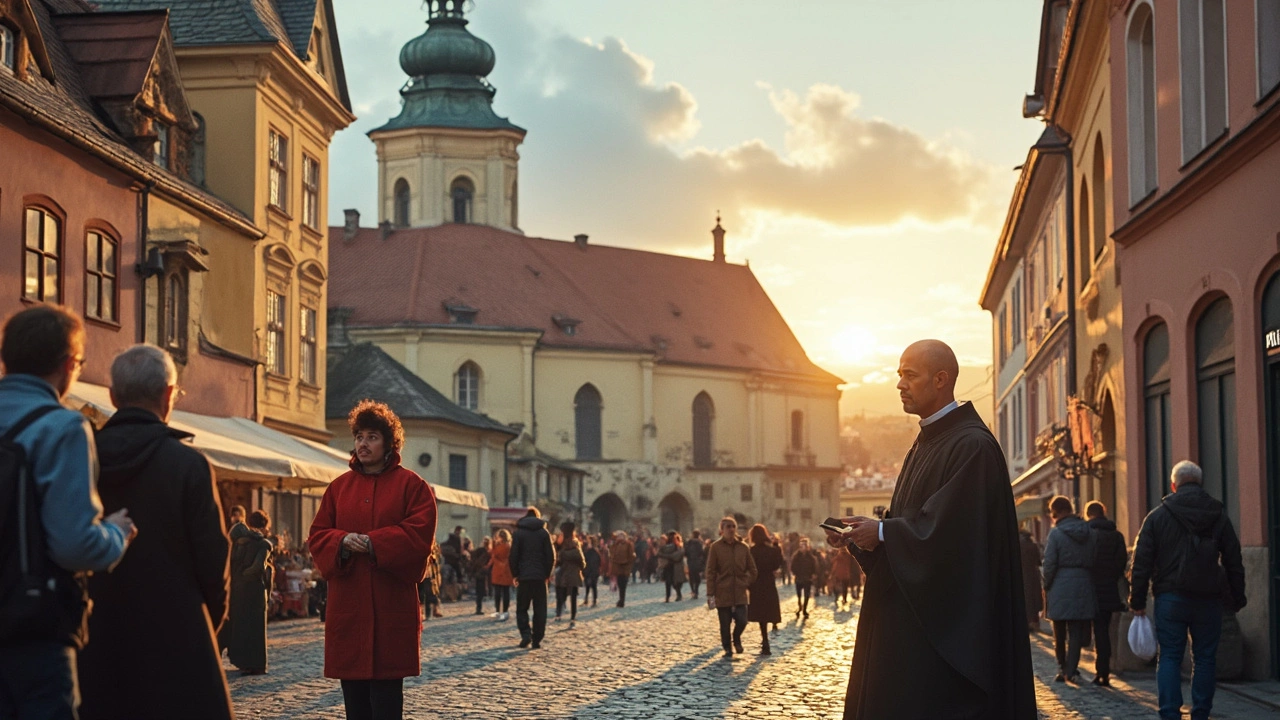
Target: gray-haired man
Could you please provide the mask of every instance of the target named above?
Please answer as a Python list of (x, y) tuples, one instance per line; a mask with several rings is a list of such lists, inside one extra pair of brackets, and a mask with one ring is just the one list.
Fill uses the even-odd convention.
[(142, 706), (155, 716), (232, 718), (225, 676), (214, 637), (225, 617), (229, 590), (229, 548), (219, 498), (208, 461), (184, 442), (193, 436), (166, 425), (178, 395), (176, 367), (167, 352), (155, 346), (137, 345), (118, 355), (111, 366), (111, 397), (118, 410), (98, 434), (101, 499), (107, 511), (127, 506), (146, 530), (112, 574), (95, 574), (89, 582), (95, 610), (90, 622), (91, 642), (80, 658), (82, 720), (135, 716)]
[(1235, 611), (1246, 605), (1245, 577), (1239, 540), (1221, 502), (1210, 496), (1202, 486), (1202, 469), (1193, 462), (1183, 461), (1174, 466), (1171, 479), (1173, 490), (1145, 519), (1138, 536), (1132, 564), (1130, 606), (1136, 616), (1146, 613), (1148, 583), (1154, 596), (1154, 618), (1160, 650), (1157, 679), (1160, 718), (1181, 718), (1181, 665), (1190, 631), (1194, 664), (1192, 683), (1192, 720), (1208, 720), (1215, 690), (1216, 651), (1220, 637), (1223, 606), (1223, 576)]

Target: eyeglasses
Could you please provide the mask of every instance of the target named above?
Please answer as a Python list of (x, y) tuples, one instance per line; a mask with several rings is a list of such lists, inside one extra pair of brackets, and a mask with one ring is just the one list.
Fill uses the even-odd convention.
[(86, 358), (82, 355), (65, 355), (60, 361), (72, 360), (75, 364), (75, 369), (78, 371), (82, 370), (86, 363)]

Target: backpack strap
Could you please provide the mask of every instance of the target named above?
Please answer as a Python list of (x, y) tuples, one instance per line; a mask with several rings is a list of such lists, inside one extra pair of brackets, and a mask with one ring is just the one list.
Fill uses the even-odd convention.
[(0, 443), (9, 443), (14, 441), (18, 435), (45, 415), (55, 410), (64, 409), (59, 405), (46, 405), (30, 411), (15, 423), (0, 439)]

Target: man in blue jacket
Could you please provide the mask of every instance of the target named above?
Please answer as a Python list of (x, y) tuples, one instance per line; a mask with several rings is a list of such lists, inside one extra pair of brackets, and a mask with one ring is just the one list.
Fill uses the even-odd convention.
[(96, 488), (98, 468), (92, 430), (83, 416), (60, 405), (84, 365), (84, 329), (78, 315), (59, 307), (40, 305), (17, 313), (6, 323), (0, 343), (0, 360), (4, 367), (4, 377), (0, 378), (0, 435), (8, 433), (13, 426), (36, 409), (52, 408), (16, 435), (14, 441), (23, 448), (41, 499), (41, 518), (50, 557), (66, 574), (78, 597), (60, 606), (59, 626), (68, 629), (62, 636), (0, 643), (0, 717), (74, 718), (79, 695), (75, 672), (78, 650), (83, 648), (88, 611), (83, 574), (88, 571), (107, 571), (119, 562), (136, 531), (125, 508), (104, 518)]

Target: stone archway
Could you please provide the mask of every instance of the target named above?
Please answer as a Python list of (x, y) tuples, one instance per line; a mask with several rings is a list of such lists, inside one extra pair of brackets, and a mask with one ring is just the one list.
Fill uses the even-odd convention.
[(591, 505), (592, 518), (590, 531), (605, 534), (611, 533), (616, 530), (629, 530), (629, 514), (623, 501), (617, 494), (610, 492), (598, 497)]
[(660, 530), (664, 532), (675, 530), (687, 538), (693, 529), (693, 511), (690, 503), (682, 494), (673, 491), (667, 494), (659, 503)]

